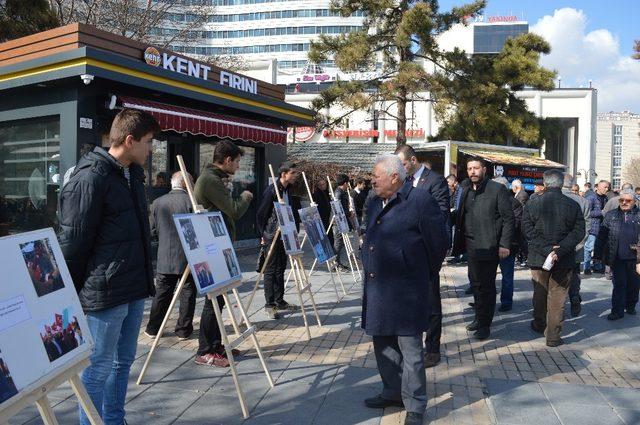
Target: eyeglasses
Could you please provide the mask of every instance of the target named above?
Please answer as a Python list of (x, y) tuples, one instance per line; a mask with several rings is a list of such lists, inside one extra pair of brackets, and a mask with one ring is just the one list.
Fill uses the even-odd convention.
[(635, 201), (632, 199), (626, 199), (620, 198), (619, 201), (620, 204), (625, 203), (625, 204), (629, 203), (633, 203)]

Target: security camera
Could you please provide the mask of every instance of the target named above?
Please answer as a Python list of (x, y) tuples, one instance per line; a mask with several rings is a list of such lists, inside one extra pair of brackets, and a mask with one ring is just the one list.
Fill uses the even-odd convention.
[(80, 77), (85, 85), (88, 85), (93, 81), (94, 77), (93, 75), (87, 74), (82, 74)]

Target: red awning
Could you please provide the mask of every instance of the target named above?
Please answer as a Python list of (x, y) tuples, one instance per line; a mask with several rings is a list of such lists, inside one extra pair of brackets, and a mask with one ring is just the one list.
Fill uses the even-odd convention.
[(201, 135), (264, 143), (286, 144), (287, 131), (277, 125), (236, 117), (200, 110), (165, 104), (131, 97), (119, 97), (123, 107), (143, 110), (153, 115), (158, 121), (162, 130), (171, 130), (182, 133), (184, 132), (196, 135)]

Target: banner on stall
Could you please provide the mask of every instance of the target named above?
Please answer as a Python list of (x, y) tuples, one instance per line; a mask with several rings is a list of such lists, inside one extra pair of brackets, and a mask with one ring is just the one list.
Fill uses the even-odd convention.
[(216, 290), (222, 289), (229, 284), (236, 282), (242, 279), (239, 263), (221, 212), (210, 212), (194, 214), (174, 214), (174, 221), (199, 294), (204, 294)]
[(53, 229), (49, 228), (0, 238), (0, 269), (2, 273), (2, 282), (0, 286), (0, 411), (19, 400), (21, 396), (34, 390), (30, 386), (56, 377), (64, 370), (84, 360), (90, 355), (93, 345), (87, 322)]

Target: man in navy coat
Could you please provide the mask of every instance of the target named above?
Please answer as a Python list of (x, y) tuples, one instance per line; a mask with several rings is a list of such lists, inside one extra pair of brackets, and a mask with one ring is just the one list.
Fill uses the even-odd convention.
[(449, 246), (449, 238), (444, 217), (440, 212), (438, 203), (427, 191), (414, 189), (411, 183), (405, 183), (406, 172), (399, 158), (395, 155), (385, 154), (378, 158), (373, 173), (373, 185), (377, 196), (371, 200), (369, 205), (367, 229), (362, 250), (362, 256), (365, 274), (363, 299), (362, 326), (367, 334), (373, 337), (374, 350), (384, 389), (380, 395), (365, 400), (366, 406), (374, 408), (383, 408), (389, 406), (404, 406), (407, 412), (405, 424), (421, 424), (426, 405), (426, 380), (422, 339), (422, 334), (429, 329), (429, 313), (431, 302), (430, 280), (441, 266)]

